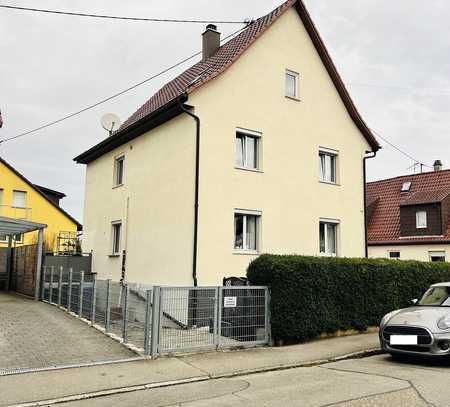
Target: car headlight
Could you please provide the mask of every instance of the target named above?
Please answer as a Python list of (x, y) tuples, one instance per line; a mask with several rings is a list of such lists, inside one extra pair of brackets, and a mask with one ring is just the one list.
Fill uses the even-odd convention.
[(437, 323), (438, 328), (442, 330), (446, 330), (450, 329), (450, 315), (446, 315), (438, 320)]
[(380, 326), (383, 326), (387, 324), (387, 322), (399, 311), (392, 311), (384, 316), (381, 321)]

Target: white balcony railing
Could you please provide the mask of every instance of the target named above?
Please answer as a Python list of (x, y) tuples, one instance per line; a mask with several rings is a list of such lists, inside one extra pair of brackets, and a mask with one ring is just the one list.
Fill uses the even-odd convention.
[(28, 208), (16, 207), (9, 205), (4, 204), (0, 204), (0, 216), (8, 217), (16, 219), (27, 220), (31, 220), (32, 218), (32, 208)]

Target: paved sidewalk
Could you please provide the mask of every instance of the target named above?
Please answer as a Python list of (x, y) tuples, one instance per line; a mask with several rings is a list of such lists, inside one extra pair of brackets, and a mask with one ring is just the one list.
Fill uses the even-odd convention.
[(29, 368), (38, 368), (61, 365), (96, 362), (108, 360), (117, 360), (130, 358), (138, 356), (113, 340), (66, 313), (62, 312), (55, 307), (20, 296), (8, 293), (0, 293), (0, 371)]
[(77, 399), (104, 392), (124, 392), (166, 386), (176, 383), (188, 383), (194, 381), (205, 381), (211, 379), (286, 368), (297, 366), (306, 366), (330, 360), (335, 360), (345, 355), (378, 349), (378, 334), (365, 334), (360, 335), (319, 340), (303, 344), (276, 348), (259, 348), (237, 351), (207, 353), (176, 357), (166, 357), (155, 360), (144, 360), (132, 362), (23, 374), (0, 377), (0, 406), (7, 406), (21, 403), (62, 398), (73, 396)]

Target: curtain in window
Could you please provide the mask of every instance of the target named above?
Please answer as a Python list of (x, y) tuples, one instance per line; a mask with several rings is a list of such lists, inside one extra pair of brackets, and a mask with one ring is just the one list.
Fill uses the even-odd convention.
[(254, 137), (246, 137), (246, 167), (254, 169), (258, 168), (257, 167), (256, 140)]
[(247, 216), (247, 224), (246, 237), (247, 245), (246, 249), (251, 250), (256, 250), (256, 216)]
[(325, 245), (325, 225), (324, 223), (320, 223), (320, 228), (319, 232), (320, 236), (320, 253), (325, 253), (326, 248)]
[(243, 249), (243, 215), (237, 214), (236, 213), (234, 218), (235, 238), (235, 243), (234, 245), (235, 249)]
[(336, 225), (334, 224), (326, 224), (327, 230), (327, 253), (330, 254), (335, 254), (336, 252)]
[(329, 182), (334, 182), (336, 181), (335, 172), (335, 156), (328, 154), (321, 153), (319, 156), (320, 158), (320, 174), (321, 180)]
[(287, 73), (286, 72), (285, 85), (285, 95), (288, 96), (292, 97), (296, 97), (296, 78), (294, 75)]
[(236, 165), (242, 167), (244, 166), (244, 137), (242, 136), (237, 135), (235, 141), (236, 147), (236, 151), (235, 155), (236, 159)]

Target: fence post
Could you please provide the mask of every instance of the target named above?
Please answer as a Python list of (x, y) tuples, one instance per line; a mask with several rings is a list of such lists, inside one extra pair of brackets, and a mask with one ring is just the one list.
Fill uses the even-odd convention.
[[(45, 301), (45, 288), (46, 282), (47, 270), (47, 266), (43, 266), (43, 271), (42, 284), (41, 297), (41, 301)], [(7, 286), (8, 288), (8, 285)]]
[(84, 271), (81, 271), (80, 283), (79, 288), (79, 311), (78, 313), (79, 317), (82, 317), (83, 303), (84, 282)]
[(57, 304), (59, 308), (61, 305), (62, 287), (62, 279), (63, 273), (63, 269), (62, 265), (59, 269), (58, 287), (58, 291)]
[(49, 291), (49, 302), (51, 305), (53, 298), (53, 282), (54, 266), (51, 266), (50, 278)]
[(91, 326), (95, 324), (96, 312), (96, 297), (97, 285), (96, 274), (94, 274), (93, 277), (93, 282), (92, 297), (92, 301), (91, 320)]
[(222, 323), (223, 303), (223, 287), (218, 286), (218, 299), (217, 318), (217, 341), (219, 347), (220, 345), (220, 339), (222, 335)]
[(123, 343), (127, 343), (128, 335), (128, 309), (129, 293), (129, 289), (128, 284), (125, 284), (124, 294), (124, 298), (122, 314), (123, 324), (123, 330), (122, 335), (123, 339)]
[(214, 305), (213, 324), (213, 342), (216, 348), (218, 348), (219, 344), (218, 339), (219, 339), (218, 332), (218, 319), (219, 321), (218, 314), (219, 305), (220, 291), (220, 287), (218, 287), (215, 291)]
[(151, 334), (151, 338), (150, 353), (152, 358), (156, 358), (159, 353), (159, 345), (160, 331), (161, 297), (162, 291), (160, 286), (154, 286), (153, 289), (153, 300), (152, 313)]
[(111, 300), (111, 281), (109, 278), (107, 281), (106, 296), (106, 300), (105, 319), (105, 331), (107, 334), (110, 330), (110, 323), (111, 323), (110, 319), (111, 315), (110, 316)]
[(69, 274), (68, 291), (67, 309), (70, 313), (71, 310), (72, 304), (72, 288), (73, 274), (73, 270), (71, 267), (69, 270)]
[(152, 322), (151, 314), (152, 310), (152, 290), (146, 290), (146, 308), (145, 315), (144, 338), (144, 352), (146, 356), (149, 356), (151, 352), (150, 345), (151, 324)]
[(271, 331), (270, 310), (270, 292), (268, 287), (265, 287), (265, 340), (267, 344), (269, 344), (271, 340)]

